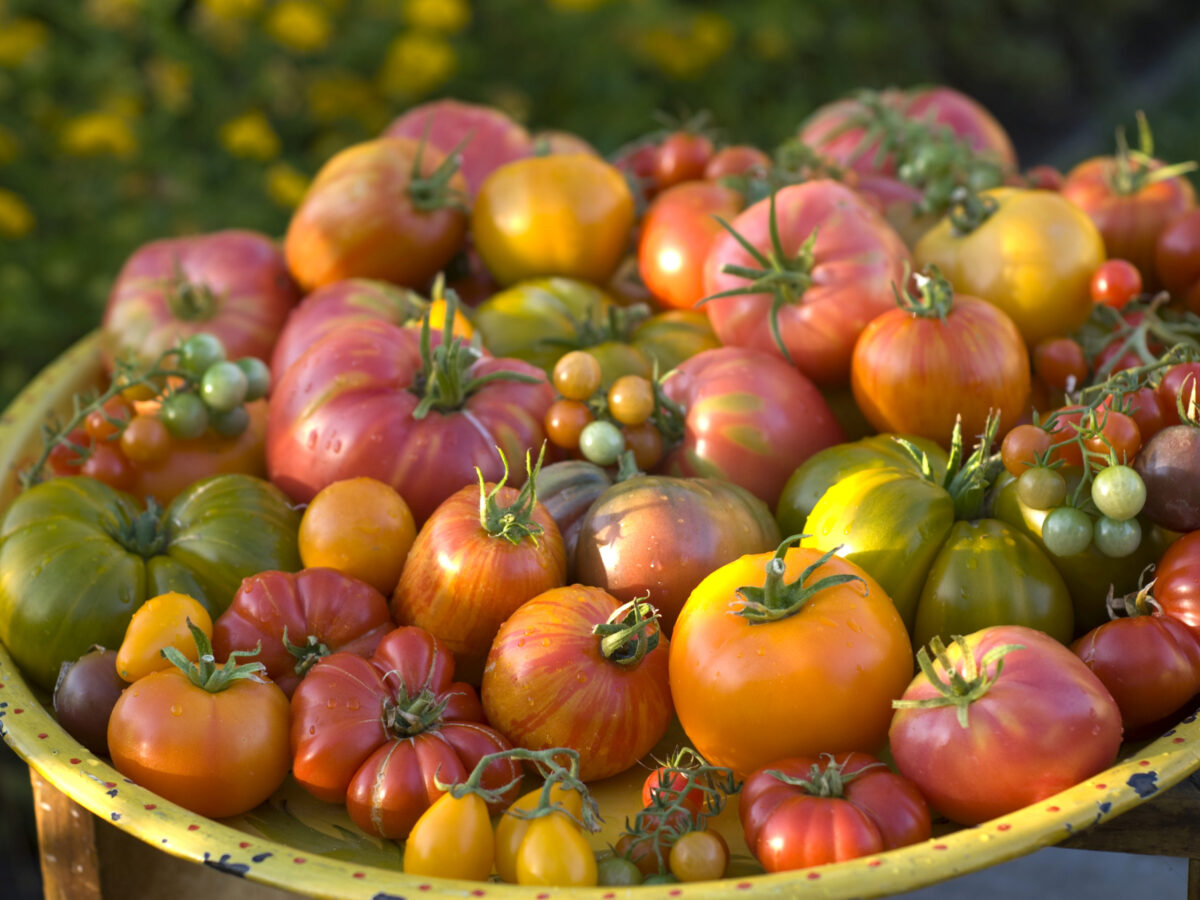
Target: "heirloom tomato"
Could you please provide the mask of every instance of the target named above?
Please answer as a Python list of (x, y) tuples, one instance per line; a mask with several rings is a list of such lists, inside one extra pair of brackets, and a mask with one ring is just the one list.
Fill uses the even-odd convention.
[(695, 588), (677, 619), (670, 650), (670, 682), (678, 718), (695, 750), (712, 765), (727, 766), (742, 778), (765, 764), (790, 756), (881, 747), (892, 715), (891, 701), (900, 695), (912, 674), (912, 646), (895, 605), (874, 579), (846, 559), (804, 548), (789, 547), (795, 537), (786, 539), (775, 553), (748, 554), (715, 570)]
[(1200, 690), (1200, 634), (1164, 610), (1150, 595), (1150, 586), (1111, 604), (1116, 617), (1088, 632), (1071, 644), (1071, 648), (1099, 678), (1117, 702), (1127, 738), (1145, 736), (1162, 728), (1154, 728), (1184, 707)]
[(1164, 425), (1172, 425), (1181, 423), (1180, 408), (1187, 410), (1193, 390), (1200, 399), (1200, 362), (1184, 362), (1169, 366), (1162, 374), (1161, 379), (1155, 390)]
[(915, 785), (869, 754), (851, 751), (839, 760), (832, 754), (791, 757), (767, 763), (747, 778), (739, 796), (739, 815), (748, 848), (770, 873), (836, 862), (906, 846), (928, 839), (931, 833), (931, 815), (925, 799)]
[[(1072, 637), (1072, 608), (1062, 579), (1039, 547), (1005, 523), (983, 516), (986, 479), (983, 470), (994, 432), (989, 428), (969, 459), (936, 478), (933, 463), (859, 469), (840, 478), (819, 497), (803, 526), (804, 546), (835, 552), (871, 573), (891, 598), (918, 645), (937, 633), (960, 633), (964, 626), (1021, 623), (1053, 630), (1063, 641)], [(951, 458), (962, 460), (961, 446), (952, 449)]]
[(851, 364), (851, 386), (858, 406), (876, 431), (916, 435), (948, 444), (957, 420), (966, 435), (982, 434), (989, 416), (999, 415), (1001, 433), (1011, 427), (1024, 412), (1030, 389), (1030, 359), (1024, 340), (1011, 319), (995, 305), (956, 291), (935, 269), (917, 277), (918, 293), (911, 295), (903, 285), (897, 289), (898, 305), (874, 318), (866, 327), (855, 344)]
[(283, 374), (270, 403), (266, 451), (267, 465), (273, 481), (298, 502), (308, 501), (330, 482), (365, 475), (391, 485), (403, 497), (420, 525), (446, 497), (475, 480), (476, 467), (490, 480), (497, 480), (503, 471), (497, 447), (509, 458), (520, 458), (543, 442), (542, 422), (554, 394), (543, 373), (523, 361), (480, 357), (473, 349), (447, 334), (436, 348), (427, 335), (380, 321), (348, 323), (314, 344)]
[(517, 872), (517, 857), (530, 825), (535, 820), (528, 815), (543, 804), (543, 799), (560, 807), (561, 812), (553, 814), (580, 820), (582, 816), (583, 800), (579, 791), (564, 787), (560, 781), (549, 785), (548, 790), (542, 785), (521, 795), (500, 816), (495, 827), (495, 869), (501, 880), (511, 884), (518, 883)]
[(167, 647), (173, 647), (193, 663), (198, 661), (196, 643), (191, 632), (192, 627), (198, 628), (207, 638), (211, 638), (213, 627), (212, 618), (207, 609), (195, 598), (175, 591), (169, 591), (148, 599), (133, 612), (115, 660), (118, 674), (125, 682), (133, 682), (150, 673), (173, 665), (162, 651)]
[(12, 501), (0, 526), (0, 638), (32, 682), (48, 690), (52, 687), (62, 662), (77, 659), (94, 644), (117, 648), (133, 613), (148, 597), (174, 590), (195, 597), (215, 616), (227, 607), (243, 578), (266, 568), (294, 571), (301, 567), (295, 541), (300, 516), (280, 490), (268, 482), (250, 476), (229, 474), (198, 481), (163, 508), (155, 504), (144, 510), (134, 498), (87, 477), (53, 479), (31, 487)]
[(879, 468), (895, 468), (920, 473), (924, 462), (928, 461), (932, 477), (938, 480), (944, 478), (948, 458), (945, 450), (932, 440), (908, 435), (880, 434), (865, 437), (851, 443), (841, 443), (815, 453), (796, 469), (788, 479), (776, 507), (776, 519), (783, 534), (800, 534), (811, 511), (823, 494), (841, 479), (857, 471)]
[[(299, 784), (322, 801), (345, 804), (352, 820), (367, 833), (392, 840), (403, 840), (421, 815), (444, 791), (436, 785), (463, 782), (483, 756), (511, 748), (508, 740), (486, 724), (477, 694), (469, 685), (454, 681), (454, 658), (442, 642), (418, 627), (399, 627), (383, 637), (369, 659), (347, 651), (321, 658), (304, 677), (293, 693), (291, 738), (294, 777)], [(488, 805), (494, 814), (514, 799), (521, 771), (518, 761), (497, 757), (483, 774), (481, 786), (497, 791), (498, 802)]]
[(498, 108), (447, 98), (441, 98), (410, 107), (388, 125), (383, 134), (390, 137), (396, 136), (426, 141), (447, 156), (453, 154), (459, 158), (462, 176), (470, 196), (475, 195), (488, 175), (502, 165), (531, 155), (535, 150), (532, 138), (524, 127)]
[(1163, 551), (1155, 569), (1154, 598), (1164, 613), (1180, 620), (1200, 633), (1200, 531), (1194, 531), (1182, 536)]
[(594, 154), (580, 153), (531, 157), (511, 162), (493, 171), (482, 183), (471, 210), (470, 228), (476, 250), (498, 282), (506, 286), (530, 278), (561, 276), (605, 284), (625, 255), (635, 219), (634, 197), (620, 171)]
[(910, 254), (899, 236), (868, 201), (851, 189), (835, 181), (824, 179), (784, 187), (741, 212), (712, 242), (704, 264), (705, 307), (721, 344), (750, 348), (788, 358), (804, 375), (821, 384), (846, 382), (855, 341), (869, 321), (894, 306), (893, 284), (901, 284)]
[(600, 386), (606, 389), (621, 375), (635, 374), (650, 378), (656, 365), (661, 375), (696, 353), (719, 345), (705, 314), (695, 310), (670, 310), (652, 315), (646, 305), (619, 307), (608, 293), (593, 285), (567, 277), (526, 280), (490, 297), (476, 308), (472, 318), (486, 348), (497, 356), (517, 358), (536, 365), (549, 375), (560, 357), (570, 351), (582, 348), (599, 361), (602, 373)]
[(653, 167), (653, 177), (660, 191), (684, 183), (701, 179), (707, 166), (715, 151), (714, 140), (702, 131), (684, 126), (668, 133), (658, 142)]
[(666, 474), (724, 479), (744, 487), (773, 509), (785, 482), (795, 469), (815, 452), (842, 442), (844, 434), (828, 404), (810, 380), (775, 354), (742, 347), (720, 347), (695, 354), (667, 374), (661, 386), (667, 398), (681, 408), (684, 416), (682, 441), (668, 453), (659, 469)]
[(958, 824), (971, 825), (1021, 809), (1087, 779), (1114, 763), (1122, 738), (1120, 710), (1098, 677), (1062, 643), (1038, 630), (1020, 626), (994, 626), (958, 638), (948, 647), (937, 644), (933, 662), (923, 647), (918, 655), (921, 670), (901, 697), (889, 731), (890, 749), (899, 772), (914, 782), (934, 809)]
[(449, 790), (440, 796), (419, 817), (405, 841), (403, 855), (403, 871), (407, 874), (480, 881), (486, 881), (494, 866), (495, 840), (488, 808), (483, 798), (477, 793), (467, 793), (459, 797)]
[(480, 692), (488, 721), (517, 745), (536, 750), (563, 747), (580, 753), (579, 779), (592, 782), (630, 768), (662, 738), (672, 718), (672, 700), (667, 678), (668, 641), (661, 631), (652, 607), (642, 602), (623, 603), (600, 588), (580, 584), (546, 591), (523, 604), (501, 625), (488, 654)]
[(227, 609), (215, 620), (212, 637), (213, 649), (218, 660), (225, 660), (235, 651), (252, 652), (258, 648), (255, 660), (262, 663), (266, 674), (290, 697), (306, 672), (321, 658), (335, 652), (346, 651), (369, 657), (382, 637), (393, 629), (386, 598), (369, 584), (330, 568), (306, 568), (294, 574), (270, 569), (245, 578)]
[(1060, 190), (1061, 194), (1087, 213), (1102, 234), (1108, 256), (1126, 260), (1136, 267), (1148, 289), (1156, 290), (1160, 284), (1156, 262), (1156, 247), (1160, 234), (1174, 219), (1196, 207), (1196, 192), (1185, 174), (1196, 167), (1194, 163), (1167, 165), (1153, 157), (1153, 142), (1145, 117), (1139, 114), (1140, 149), (1134, 152), (1128, 147), (1123, 130), (1118, 130), (1118, 147), (1114, 155), (1092, 157), (1079, 163), (1067, 173)]
[(1143, 481), (1146, 493), (1144, 516), (1161, 527), (1183, 533), (1200, 530), (1200, 426), (1200, 421), (1186, 420), (1182, 423), (1165, 427), (1148, 440), (1133, 462), (1134, 469)]
[(638, 241), (638, 269), (641, 279), (657, 301), (665, 307), (688, 309), (694, 307), (706, 294), (704, 282), (704, 261), (714, 240), (722, 231), (717, 217), (730, 221), (745, 207), (743, 192), (718, 181), (695, 180), (679, 184), (662, 192), (650, 204), (642, 218)]
[(55, 718), (67, 733), (93, 753), (110, 757), (107, 742), (107, 729), (112, 710), (127, 684), (116, 672), (116, 650), (94, 647), (78, 659), (63, 664), (53, 690), (52, 703)]
[(613, 483), (613, 478), (607, 469), (585, 460), (563, 460), (543, 467), (534, 477), (538, 498), (555, 521), (563, 540), (568, 572), (567, 581), (574, 581), (576, 545), (583, 518), (593, 502)]
[(384, 137), (355, 144), (334, 155), (319, 170), (289, 222), (283, 245), (290, 271), (306, 292), (346, 278), (378, 279), (414, 288), (424, 287), (453, 258), (463, 244), (467, 229), (467, 214), (464, 207), (465, 181), (455, 169), (456, 161), (430, 144), (405, 137)]
[(490, 647), (501, 624), (528, 599), (566, 583), (566, 558), (561, 536), (551, 514), (537, 500), (533, 469), (521, 489), (506, 486), (508, 464), (499, 483), (484, 482), (481, 474), (477, 485), (467, 485), (443, 501), (428, 518), (417, 535), (391, 599), (391, 611), (398, 624), (419, 626), (438, 637), (455, 656), (457, 672), (466, 680), (477, 683)]
[(598, 496), (582, 518), (578, 531), (574, 573), (581, 582), (604, 589), (623, 602), (644, 598), (660, 612), (663, 630), (669, 635), (682, 606), (696, 585), (713, 570), (747, 553), (760, 553), (777, 547), (780, 535), (770, 510), (763, 501), (735, 483), (713, 478), (683, 478), (661, 475), (635, 475), (615, 483)]
[(172, 802), (204, 816), (219, 818), (246, 813), (263, 802), (282, 785), (290, 766), (288, 735), (290, 712), (287, 698), (278, 686), (261, 674), (261, 665), (232, 659), (218, 668), (205, 635), (193, 627), (198, 663), (192, 663), (172, 647), (168, 650), (173, 666), (147, 674), (130, 685), (116, 702), (109, 720), (107, 738), (114, 768), (129, 779)]
[(1200, 314), (1200, 209), (1193, 209), (1175, 218), (1167, 224), (1159, 234), (1155, 248), (1155, 269), (1162, 284), (1173, 296), (1178, 297), (1191, 312)]
[(266, 235), (246, 230), (225, 230), (200, 235), (156, 240), (139, 247), (124, 263), (109, 293), (101, 327), (103, 352), (110, 370), (116, 358), (131, 358), (147, 364), (181, 340), (203, 331), (219, 337), (229, 360), (247, 356), (269, 359), (274, 343), (291, 309), (301, 298), (278, 244)]
[(1083, 324), (1091, 311), (1090, 278), (1106, 257), (1102, 235), (1087, 214), (1061, 195), (1050, 191), (1003, 187), (968, 196), (916, 243), (913, 255), (918, 266), (936, 265), (957, 291), (984, 299), (1000, 308), (1012, 319), (1030, 347), (1049, 336), (1062, 335)]

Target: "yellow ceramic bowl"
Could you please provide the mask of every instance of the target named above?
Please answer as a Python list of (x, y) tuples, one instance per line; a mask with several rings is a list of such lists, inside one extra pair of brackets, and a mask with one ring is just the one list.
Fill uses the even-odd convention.
[[(1133, 749), (1110, 769), (1045, 801), (978, 826), (943, 833), (919, 845), (839, 864), (773, 875), (763, 874), (748, 854), (737, 823), (735, 799), (715, 823), (729, 841), (734, 857), (732, 876), (716, 882), (613, 888), (540, 889), (405, 876), (400, 870), (401, 852), (397, 845), (369, 837), (353, 826), (343, 808), (315, 801), (289, 781), (273, 799), (250, 814), (218, 822), (191, 813), (134, 784), (63, 732), (47, 709), (46, 698), (34, 695), (4, 648), (0, 646), (0, 729), (6, 742), (49, 782), (94, 814), (166, 853), (240, 874), (252, 880), (315, 897), (352, 898), (455, 896), (548, 900), (552, 898), (663, 898), (792, 896), (801, 891), (814, 898), (868, 898), (909, 891), (1032, 852), (1121, 813), (1177, 783), (1200, 766), (1200, 727), (1193, 716), (1146, 746)], [(18, 492), (16, 473), (31, 460), (39, 445), (41, 425), (49, 413), (69, 410), (72, 393), (94, 386), (101, 373), (98, 342), (94, 335), (81, 341), (38, 376), (0, 419), (0, 511)], [(594, 786), (607, 827), (593, 839), (598, 849), (615, 839), (626, 818), (639, 810), (642, 768)], [(676, 730), (659, 747), (665, 752), (682, 737)]]

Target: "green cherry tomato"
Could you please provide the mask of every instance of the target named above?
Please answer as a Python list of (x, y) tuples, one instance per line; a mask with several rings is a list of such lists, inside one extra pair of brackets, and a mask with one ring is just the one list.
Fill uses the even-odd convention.
[(172, 437), (181, 440), (188, 440), (200, 437), (207, 430), (209, 423), (209, 412), (204, 402), (196, 393), (173, 393), (163, 400), (159, 414), (160, 418)]
[(1092, 540), (1093, 528), (1090, 517), (1080, 509), (1068, 506), (1060, 506), (1049, 512), (1042, 524), (1042, 539), (1046, 548), (1053, 554), (1060, 557), (1072, 556), (1085, 550)]
[(613, 855), (597, 860), (597, 885), (602, 886), (625, 886), (641, 884), (643, 880), (642, 872), (630, 859), (617, 855)]
[(1145, 503), (1147, 495), (1145, 484), (1136, 470), (1126, 465), (1114, 465), (1100, 470), (1093, 479), (1091, 490), (1091, 497), (1098, 510), (1106, 517), (1116, 520), (1124, 520), (1131, 519), (1140, 513)]
[(1142, 536), (1141, 526), (1137, 518), (1117, 519), (1103, 516), (1094, 523), (1093, 539), (1096, 546), (1106, 557), (1123, 558), (1135, 552), (1141, 544)]
[(180, 346), (179, 367), (198, 379), (212, 365), (227, 358), (223, 342), (215, 335), (205, 332), (192, 335), (184, 340)]
[(250, 424), (250, 415), (244, 406), (239, 405), (228, 411), (209, 411), (209, 423), (214, 431), (220, 436), (230, 438), (236, 437), (242, 434)]
[(262, 398), (266, 395), (270, 385), (270, 370), (266, 363), (256, 357), (244, 357), (236, 361), (236, 365), (241, 369), (247, 380), (247, 391), (244, 399), (248, 402)]
[(247, 376), (237, 364), (226, 360), (222, 360), (213, 364), (205, 370), (200, 382), (200, 396), (207, 407), (218, 412), (227, 412), (242, 404), (247, 394), (249, 385)]
[(1049, 510), (1062, 504), (1066, 497), (1067, 489), (1066, 481), (1062, 474), (1056, 470), (1042, 466), (1033, 466), (1022, 472), (1017, 483), (1017, 495), (1024, 504), (1033, 509)]
[(597, 420), (586, 424), (579, 435), (579, 447), (584, 458), (597, 465), (606, 466), (615, 464), (625, 448), (625, 439), (619, 428), (612, 423), (604, 420)]

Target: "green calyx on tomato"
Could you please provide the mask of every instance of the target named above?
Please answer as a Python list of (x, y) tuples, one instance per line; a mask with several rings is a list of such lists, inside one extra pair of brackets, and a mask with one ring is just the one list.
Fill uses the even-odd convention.
[(831, 549), (807, 566), (794, 582), (784, 582), (786, 569), (785, 556), (787, 549), (808, 535), (797, 534), (784, 539), (766, 565), (766, 577), (763, 586), (746, 585), (738, 588), (737, 593), (745, 603), (734, 613), (746, 618), (751, 625), (776, 621), (795, 615), (815, 594), (834, 586), (855, 581), (865, 585), (865, 581), (858, 575), (845, 573), (825, 576), (810, 584), (805, 584), (809, 577), (837, 553), (838, 548)]
[(1135, 195), (1149, 185), (1187, 174), (1197, 169), (1197, 162), (1189, 161), (1159, 167), (1153, 157), (1154, 149), (1153, 136), (1144, 112), (1140, 110), (1136, 114), (1138, 126), (1139, 147), (1135, 150), (1129, 147), (1123, 127), (1116, 130), (1117, 151), (1108, 181), (1113, 193), (1124, 196)]
[(443, 716), (449, 700), (445, 697), (439, 698), (435, 692), (427, 687), (410, 697), (402, 684), (396, 702), (389, 698), (384, 700), (382, 721), (387, 732), (401, 739), (412, 737), (430, 730), (443, 721)]
[(828, 762), (824, 769), (818, 763), (811, 766), (807, 777), (795, 777), (776, 769), (768, 769), (765, 774), (785, 784), (799, 788), (809, 796), (836, 798), (845, 796), (845, 786), (863, 775), (874, 771), (888, 769), (885, 764), (877, 761), (856, 769), (849, 773), (844, 773), (845, 761), (838, 763), (832, 754), (821, 754)]
[(497, 497), (507, 480), (509, 472), (507, 460), (502, 450), (498, 449), (504, 469), (501, 479), (489, 491), (481, 469), (476, 468), (480, 489), (480, 524), (487, 533), (495, 537), (504, 539), (515, 545), (528, 538), (535, 542), (545, 529), (534, 520), (532, 513), (537, 503), (536, 480), (544, 459), (545, 445), (543, 441), (536, 464), (531, 466), (529, 453), (526, 454), (527, 479), (512, 504), (503, 507)]
[(422, 369), (414, 380), (411, 391), (422, 398), (411, 414), (414, 419), (424, 419), (432, 409), (445, 412), (461, 409), (468, 397), (489, 383), (502, 380), (536, 384), (539, 380), (532, 376), (506, 370), (495, 371), (466, 381), (466, 372), (480, 357), (479, 348), (469, 345), (453, 331), (458, 302), (453, 291), (447, 291), (447, 308), (441, 341), (436, 348), (432, 347), (430, 316), (426, 315), (422, 321), (420, 344)]
[(998, 202), (994, 197), (979, 194), (964, 186), (960, 186), (951, 192), (951, 204), (946, 215), (956, 236), (965, 236), (975, 231), (998, 210)]
[(814, 253), (818, 232), (815, 227), (793, 256), (788, 256), (783, 246), (779, 231), (775, 205), (777, 192), (770, 193), (769, 229), (771, 248), (769, 255), (762, 252), (719, 216), (716, 220), (746, 251), (761, 268), (724, 264), (721, 272), (747, 279), (748, 284), (711, 294), (700, 302), (720, 298), (765, 293), (773, 295), (769, 315), (771, 334), (783, 357), (790, 363), (795, 363), (782, 337), (779, 322), (779, 312), (784, 306), (797, 303), (812, 283), (812, 272), (815, 262)]
[(924, 271), (915, 276), (917, 290), (914, 294), (906, 286), (902, 289), (893, 284), (893, 290), (899, 307), (910, 314), (924, 318), (937, 318), (944, 322), (953, 304), (954, 298), (954, 289), (936, 266), (931, 264)]
[(424, 213), (449, 208), (467, 211), (466, 199), (461, 192), (451, 187), (451, 180), (459, 170), (462, 149), (471, 140), (469, 135), (449, 152), (429, 176), (421, 175), (422, 159), (427, 143), (425, 139), (421, 139), (414, 156), (407, 191), (414, 207)]
[(224, 664), (217, 666), (209, 637), (189, 619), (186, 623), (197, 648), (198, 662), (192, 662), (174, 646), (164, 647), (161, 652), (163, 656), (184, 673), (192, 684), (209, 693), (218, 693), (229, 688), (235, 681), (247, 679), (266, 681), (265, 666), (259, 661), (248, 663), (237, 663), (237, 656), (257, 656), (261, 651), (261, 645), (252, 651), (233, 650)]
[(333, 650), (316, 635), (312, 634), (307, 635), (304, 643), (299, 645), (294, 644), (289, 640), (286, 624), (283, 631), (282, 642), (284, 647), (290, 655), (296, 659), (294, 670), (296, 674), (302, 677), (322, 658), (331, 654)]
[(207, 321), (215, 315), (219, 308), (216, 295), (210, 286), (206, 283), (191, 281), (184, 272), (181, 265), (176, 261), (175, 269), (166, 292), (166, 304), (172, 316), (183, 322), (200, 322)]
[(651, 604), (644, 602), (648, 594), (641, 598), (633, 600), (618, 607), (606, 622), (597, 624), (592, 633), (601, 638), (600, 645), (601, 652), (605, 659), (624, 667), (637, 667), (646, 655), (658, 647), (660, 638), (659, 613)]
[(971, 704), (986, 694), (1001, 674), (1006, 656), (1011, 652), (1026, 649), (1020, 644), (1008, 644), (992, 647), (980, 660), (976, 659), (964, 637), (958, 634), (954, 638), (962, 653), (963, 667), (961, 673), (952, 663), (940, 638), (936, 636), (929, 642), (935, 656), (945, 674), (944, 678), (939, 675), (925, 647), (918, 649), (917, 661), (921, 671), (940, 695), (923, 699), (895, 699), (892, 708), (930, 708), (954, 706), (958, 723), (965, 730), (968, 726), (968, 712)]

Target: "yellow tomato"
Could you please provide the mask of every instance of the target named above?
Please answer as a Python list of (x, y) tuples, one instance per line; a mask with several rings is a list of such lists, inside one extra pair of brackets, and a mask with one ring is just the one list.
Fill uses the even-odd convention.
[(116, 657), (117, 674), (125, 681), (131, 683), (152, 672), (172, 668), (173, 664), (161, 655), (161, 649), (173, 646), (194, 663), (198, 660), (197, 646), (187, 624), (189, 620), (210, 638), (213, 630), (212, 620), (207, 610), (197, 599), (182, 593), (170, 591), (146, 600), (133, 614)]
[(948, 216), (930, 230), (915, 244), (914, 257), (917, 267), (935, 264), (958, 292), (984, 298), (1011, 316), (1029, 346), (1047, 337), (1065, 334), (1084, 323), (1092, 306), (1089, 287), (1092, 274), (1106, 258), (1102, 235), (1086, 213), (1056, 192), (1003, 187), (984, 192), (980, 197), (995, 204), (995, 210), (974, 229), (961, 233)]
[(472, 209), (471, 230), (477, 250), (488, 269), (500, 284), (506, 286), (528, 278), (547, 276), (565, 276), (604, 284), (613, 275), (627, 250), (635, 217), (634, 198), (622, 173), (595, 154), (574, 153), (525, 158), (500, 166), (485, 179)]

